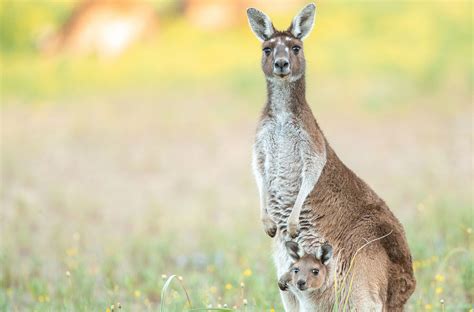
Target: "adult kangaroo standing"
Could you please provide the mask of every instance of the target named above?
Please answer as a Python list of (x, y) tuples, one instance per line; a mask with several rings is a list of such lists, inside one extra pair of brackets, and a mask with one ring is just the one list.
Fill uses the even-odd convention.
[[(253, 154), (253, 167), (260, 194), (261, 216), (265, 231), (270, 237), (274, 237), (274, 259), (279, 277), (287, 271), (292, 261), (285, 248), (285, 242), (294, 238), (306, 253), (317, 249), (323, 242), (328, 241), (334, 248), (334, 268), (325, 286), (308, 294), (296, 291), (280, 292), (286, 311), (331, 311), (338, 300), (342, 297), (347, 308), (359, 311), (402, 311), (404, 305), (415, 289), (411, 255), (402, 226), (386, 205), (369, 186), (342, 163), (330, 146), (319, 127), (305, 98), (305, 61), (302, 41), (310, 32), (314, 24), (315, 4), (309, 4), (295, 17), (287, 31), (276, 31), (271, 21), (263, 12), (253, 8), (247, 10), (250, 25), (257, 38), (262, 41), (262, 68), (266, 78), (268, 98), (258, 126)], [(335, 280), (343, 284), (338, 286), (342, 293), (337, 296), (334, 286)]]

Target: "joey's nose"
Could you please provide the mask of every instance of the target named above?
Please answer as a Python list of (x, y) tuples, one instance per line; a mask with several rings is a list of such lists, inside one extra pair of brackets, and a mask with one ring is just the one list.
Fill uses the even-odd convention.
[(301, 290), (305, 289), (306, 283), (306, 282), (302, 280), (298, 280), (297, 283), (298, 288)]
[(280, 58), (276, 60), (274, 64), (275, 69), (279, 70), (279, 71), (283, 72), (289, 67), (289, 63), (287, 59), (283, 58)]

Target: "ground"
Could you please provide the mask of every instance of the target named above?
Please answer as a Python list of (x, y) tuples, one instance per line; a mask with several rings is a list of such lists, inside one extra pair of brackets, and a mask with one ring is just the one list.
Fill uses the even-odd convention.
[[(250, 151), (260, 104), (245, 109), (239, 98), (198, 92), (190, 102), (187, 95), (176, 95), (158, 103), (147, 97), (138, 100), (123, 98), (55, 106), (37, 107), (5, 106), (2, 111), (2, 267), (0, 301), (2, 308), (21, 311), (24, 306), (40, 311), (64, 309), (79, 310), (103, 310), (118, 302), (128, 311), (158, 308), (164, 280), (161, 275), (180, 274), (195, 307), (223, 304), (243, 309), (244, 298), (250, 311), (256, 308), (281, 310), (276, 277), (271, 261), (270, 251), (271, 239), (265, 235), (258, 217), (258, 197), (250, 169)], [(343, 161), (370, 184), (386, 201), (404, 225), (413, 254), (418, 287), (409, 304), (410, 310), (440, 306), (439, 300), (444, 298), (446, 310), (468, 309), (472, 286), (472, 221), (469, 185), (472, 173), (469, 169), (470, 153), (470, 114), (466, 112), (401, 113), (387, 117), (362, 113), (354, 114), (337, 113), (325, 106), (330, 97), (322, 97), (313, 109), (329, 140)], [(178, 288), (167, 293), (167, 305), (179, 310), (184, 301), (184, 293)]]

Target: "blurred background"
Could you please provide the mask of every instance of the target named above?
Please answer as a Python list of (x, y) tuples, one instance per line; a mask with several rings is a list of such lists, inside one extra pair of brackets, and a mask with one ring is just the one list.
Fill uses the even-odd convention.
[[(103, 0), (81, 1), (55, 0), (0, 0), (1, 195), (0, 200), (0, 311), (113, 311), (120, 307), (126, 311), (156, 311), (161, 305), (171, 311), (181, 311), (191, 308), (178, 282), (173, 284), (162, 299), (164, 280), (173, 273), (181, 276), (194, 308), (226, 306), (241, 311), (282, 311), (271, 255), (271, 239), (265, 235), (259, 220), (258, 196), (249, 165), (255, 127), (266, 96), (264, 77), (260, 69), (261, 47), (247, 25), (245, 9), (253, 5), (271, 16), (277, 29), (285, 29), (306, 1), (220, 0)], [(307, 63), (307, 98), (319, 123), (339, 157), (382, 196), (405, 227), (413, 255), (418, 284), (407, 311), (472, 311), (474, 288), (472, 227), (473, 171), (472, 160), (473, 124), (472, 1), (324, 1), (317, 2), (316, 25), (304, 46)]]

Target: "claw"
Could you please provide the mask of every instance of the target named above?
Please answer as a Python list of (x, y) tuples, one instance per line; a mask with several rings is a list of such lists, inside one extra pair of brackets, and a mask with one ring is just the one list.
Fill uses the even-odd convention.
[(280, 277), (278, 281), (278, 285), (280, 289), (280, 290), (284, 291), (288, 290), (289, 287), (288, 284), (291, 280), (291, 276), (289, 272), (287, 272)]
[(288, 290), (288, 286), (286, 282), (280, 281), (279, 280), (278, 285), (281, 291), (286, 291)]
[(264, 229), (267, 234), (268, 235), (273, 238), (274, 237), (275, 237), (277, 231), (277, 227), (275, 222), (269, 218), (265, 218), (262, 220), (264, 227)]
[(275, 228), (266, 229), (265, 231), (267, 234), (268, 235), (272, 238), (275, 237), (277, 229), (276, 230), (276, 226)]
[(290, 236), (292, 239), (296, 238), (300, 234), (300, 230), (298, 224), (299, 223), (293, 222), (289, 222), (288, 225), (288, 232)]

